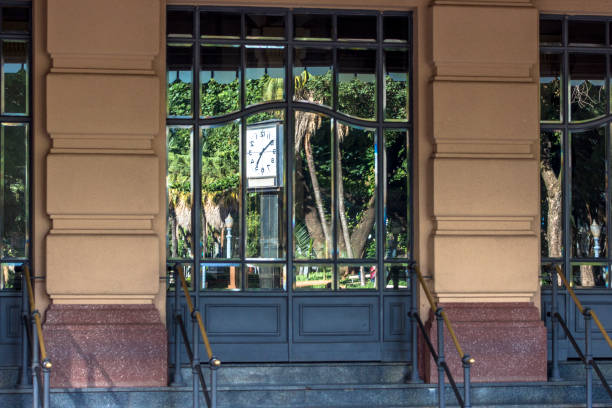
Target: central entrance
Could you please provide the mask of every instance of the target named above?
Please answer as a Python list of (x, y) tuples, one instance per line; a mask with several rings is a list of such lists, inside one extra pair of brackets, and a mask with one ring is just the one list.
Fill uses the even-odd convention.
[[(216, 354), (224, 361), (404, 361), (409, 359), (410, 337), (407, 313), (410, 307), (409, 269), (412, 263), (411, 150), (411, 17), (410, 13), (358, 11), (170, 7), (167, 13), (167, 119), (168, 265), (183, 264), (195, 302), (201, 313)], [(174, 306), (174, 282), (169, 282), (168, 303), (170, 320)]]

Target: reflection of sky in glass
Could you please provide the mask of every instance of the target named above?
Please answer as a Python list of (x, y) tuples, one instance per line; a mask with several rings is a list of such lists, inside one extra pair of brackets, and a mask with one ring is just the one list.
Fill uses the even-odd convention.
[(200, 80), (205, 83), (210, 81), (213, 77), (217, 83), (224, 84), (230, 84), (238, 78), (238, 74), (237, 71), (229, 70), (231, 71), (214, 70), (216, 71), (200, 71)]
[(5, 73), (7, 73), (12, 74), (17, 73), (22, 70), (26, 70), (28, 69), (28, 65), (24, 63), (5, 63), (3, 68)]
[(168, 83), (171, 83), (177, 80), (177, 79), (183, 82), (187, 83), (191, 83), (191, 71), (168, 71), (167, 80), (168, 78)]

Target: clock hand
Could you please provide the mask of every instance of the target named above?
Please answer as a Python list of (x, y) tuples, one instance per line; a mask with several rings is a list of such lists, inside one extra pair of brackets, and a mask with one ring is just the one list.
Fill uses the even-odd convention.
[(268, 147), (273, 144), (274, 141), (272, 139), (261, 151), (260, 153), (255, 167), (257, 168), (263, 154)]

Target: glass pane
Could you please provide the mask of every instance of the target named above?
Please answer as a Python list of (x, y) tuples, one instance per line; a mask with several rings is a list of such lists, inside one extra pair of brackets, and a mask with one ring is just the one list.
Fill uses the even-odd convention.
[(191, 215), (192, 207), (192, 180), (191, 175), (192, 167), (191, 163), (193, 128), (188, 126), (167, 127), (167, 189), (168, 211), (167, 234), (167, 257), (171, 259), (192, 258), (193, 254), (192, 219)]
[(241, 272), (240, 264), (201, 264), (201, 278), (200, 282), (204, 285), (200, 289), (215, 290), (240, 290)]
[(541, 146), (540, 169), (541, 181), (540, 185), (541, 191), (541, 257), (558, 258), (563, 256), (562, 203), (562, 199), (563, 193), (562, 188), (563, 150), (563, 132), (555, 130), (550, 131), (545, 130), (541, 132)]
[(167, 113), (169, 117), (192, 117), (192, 87), (193, 83), (192, 64), (192, 47), (189, 45), (169, 45), (167, 48)]
[(240, 257), (241, 230), (240, 145), (240, 121), (236, 121), (220, 126), (201, 129), (202, 168), (201, 172), (202, 210), (201, 219), (203, 231), (201, 241), (204, 258), (223, 258), (234, 259)]
[(377, 17), (373, 15), (369, 16), (359, 15), (347, 15), (345, 16), (337, 16), (337, 22), (338, 26), (337, 28), (339, 40), (360, 41), (375, 41), (377, 38)]
[(21, 290), (22, 282), (23, 264), (8, 263), (0, 264), (1, 271), (0, 274), (0, 290)]
[(409, 256), (411, 248), (410, 235), (410, 177), (409, 160), (410, 154), (409, 135), (406, 130), (385, 130), (384, 136), (385, 140), (385, 179), (386, 183), (385, 198), (385, 213), (386, 217), (385, 226), (385, 258), (405, 258)]
[(338, 265), (338, 289), (345, 289), (353, 290), (357, 289), (376, 289), (377, 287), (378, 277), (376, 265)]
[(580, 288), (591, 288), (595, 287), (602, 288), (610, 288), (609, 280), (610, 282), (609, 266), (602, 264), (597, 264), (589, 263), (587, 264), (572, 264), (570, 284), (575, 287)]
[(30, 9), (26, 7), (2, 7), (2, 31), (23, 32), (30, 32)]
[(332, 34), (332, 15), (316, 14), (294, 14), (294, 35), (295, 39), (304, 40), (331, 40)]
[(331, 257), (333, 245), (332, 228), (333, 222), (332, 207), (332, 122), (329, 117), (317, 113), (301, 111), (295, 111), (295, 127), (294, 144), (295, 148), (294, 173), (294, 237), (294, 256), (298, 259), (327, 259)]
[[(193, 268), (191, 264), (184, 263), (181, 264), (183, 268), (183, 272), (188, 290), (193, 290), (193, 285), (192, 272)], [(173, 268), (172, 263), (167, 266), (167, 274), (168, 278), (167, 289), (169, 291), (175, 291), (175, 280)], [(180, 280), (177, 273), (177, 281), (179, 286), (179, 290), (183, 293), (182, 286)]]
[(0, 141), (2, 157), (0, 162), (2, 178), (2, 218), (3, 222), (2, 241), (2, 257), (28, 257), (29, 225), (29, 215), (28, 158), (28, 142), (29, 126), (25, 124), (2, 123), (1, 128)]
[(404, 51), (393, 51), (385, 50), (385, 93), (386, 97), (385, 102), (385, 119), (407, 120), (409, 117), (409, 100), (408, 96), (409, 88), (409, 63), (408, 52)]
[(332, 106), (332, 90), (333, 60), (331, 49), (301, 48), (294, 48), (294, 62), (293, 73), (295, 86), (294, 93), (294, 100), (303, 102), (307, 102), (329, 106)]
[(279, 290), (286, 290), (286, 282), (285, 265), (257, 264), (247, 264), (246, 267), (247, 285), (247, 289)]
[(377, 151), (375, 130), (357, 127), (338, 122), (337, 130), (339, 144), (335, 158), (336, 184), (338, 199), (337, 241), (338, 249), (338, 257), (343, 258), (376, 258), (375, 222), (376, 218), (376, 163)]
[(209, 11), (200, 13), (200, 33), (202, 38), (222, 38), (237, 39), (241, 37), (241, 16), (239, 13), (217, 12), (207, 12)]
[(569, 58), (570, 70), (570, 86), (571, 122), (579, 122), (589, 120), (605, 115), (607, 108), (606, 104), (607, 99), (604, 84), (604, 80), (606, 76), (606, 64), (604, 55), (590, 54), (570, 54)]
[(340, 49), (338, 52), (338, 107), (341, 112), (360, 118), (372, 120), (376, 118), (376, 50), (358, 50)]
[(285, 15), (268, 15), (246, 14), (246, 32), (247, 38), (285, 39)]
[(562, 279), (558, 277), (557, 271), (557, 267), (561, 267), (562, 272), (563, 270), (563, 264), (546, 263), (541, 264), (540, 286), (550, 287), (553, 279), (556, 277), (557, 287), (563, 287)]
[(383, 16), (383, 36), (385, 42), (408, 42), (409, 38), (410, 20), (408, 16)]
[(200, 115), (204, 117), (219, 116), (240, 110), (240, 76), (241, 56), (240, 47), (225, 47), (221, 46), (217, 47), (204, 46), (200, 48), (201, 55), (200, 80), (201, 84), (200, 107)]
[(540, 45), (561, 45), (562, 41), (562, 20), (551, 20), (541, 19), (540, 22)]
[(561, 108), (562, 94), (561, 90), (562, 54), (541, 54), (540, 59), (540, 99), (541, 121), (561, 121)]
[(331, 265), (296, 264), (298, 265), (294, 265), (293, 278), (293, 286), (294, 290), (333, 290), (333, 269)]
[[(605, 128), (595, 129), (571, 133), (572, 188), (571, 217), (572, 257), (578, 258), (606, 256), (607, 248), (606, 224), (607, 226), (606, 201), (607, 182), (606, 177), (606, 145)], [(600, 231), (596, 230), (599, 225)]]
[(407, 264), (386, 264), (385, 267), (385, 289), (395, 290), (410, 289), (410, 266)]
[(284, 174), (284, 118), (283, 111), (268, 111), (248, 116), (247, 121), (245, 161), (247, 183), (247, 198), (246, 202), (247, 220), (247, 233), (246, 256), (252, 258), (284, 258), (286, 245), (285, 203)]
[(167, 10), (167, 35), (170, 37), (178, 37), (189, 38), (193, 37), (193, 10)]
[(246, 68), (246, 105), (248, 106), (263, 102), (274, 101), (282, 101), (285, 97), (285, 87), (284, 83), (285, 75), (285, 49), (282, 47), (271, 46), (267, 47), (247, 47), (246, 52), (247, 57)]
[(584, 21), (568, 20), (568, 41), (569, 45), (605, 45), (606, 22), (600, 21)]
[(5, 40), (2, 44), (2, 62), (3, 76), (2, 81), (3, 85), (2, 90), (2, 97), (3, 113), (8, 114), (18, 114), (27, 115), (29, 112), (29, 75), (28, 50), (28, 45), (26, 42)]

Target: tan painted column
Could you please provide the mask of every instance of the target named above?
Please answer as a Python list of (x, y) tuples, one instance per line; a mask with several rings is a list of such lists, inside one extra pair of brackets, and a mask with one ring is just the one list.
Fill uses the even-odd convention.
[[(529, 381), (546, 379), (546, 333), (538, 311), (539, 295), (539, 193), (538, 162), (539, 158), (538, 37), (538, 13), (530, 0), (435, 0), (433, 4), (433, 58), (434, 218), (434, 290), (457, 329), (463, 348), (476, 359), (472, 375), (476, 381)], [(460, 367), (457, 359), (451, 358), (458, 373)], [(445, 349), (455, 351), (450, 342)]]
[(52, 145), (46, 159), (46, 209), (52, 223), (46, 239), (46, 257), (47, 291), (52, 303), (47, 311), (45, 329), (50, 353), (54, 366), (52, 377), (53, 386), (166, 386), (166, 332), (154, 303), (159, 304), (160, 278), (163, 274), (164, 209), (160, 204), (160, 172), (164, 171), (164, 152), (156, 151), (160, 134), (160, 91), (164, 73), (159, 69), (162, 5), (156, 0), (47, 0), (47, 50), (51, 58), (51, 68), (46, 77), (46, 127)]

